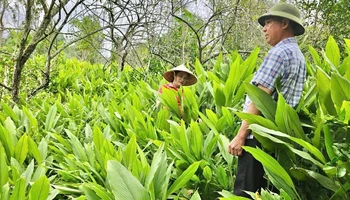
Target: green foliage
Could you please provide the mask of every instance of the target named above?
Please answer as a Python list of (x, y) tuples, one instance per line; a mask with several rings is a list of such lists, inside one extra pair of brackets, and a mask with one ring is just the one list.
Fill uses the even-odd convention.
[[(136, 70), (127, 66), (122, 74), (112, 65), (108, 67), (72, 59), (62, 58), (54, 75), (50, 86), (45, 93), (41, 93), (22, 104), (13, 105), (4, 98), (1, 103), (0, 122), (0, 199), (183, 199), (239, 199), (229, 192), (233, 187), (237, 159), (227, 152), (227, 146), (240, 124), (241, 118), (248, 121), (255, 137), (261, 142), (265, 152), (260, 149), (243, 147), (264, 164), (268, 181), (279, 190), (279, 194), (263, 189), (260, 194), (250, 193), (253, 199), (348, 199), (350, 189), (349, 178), (350, 164), (349, 129), (349, 81), (348, 58), (340, 52), (331, 52), (338, 48), (331, 37), (324, 53), (320, 54), (313, 47), (309, 48), (314, 60), (308, 62), (308, 77), (302, 99), (297, 109), (290, 108), (280, 94), (277, 103), (268, 95), (256, 87), (248, 84), (258, 62), (259, 48), (255, 49), (245, 60), (236, 51), (225, 58), (221, 54), (208, 72), (198, 61), (193, 65), (199, 80), (195, 86), (181, 88), (178, 92), (169, 90), (160, 95), (157, 91), (162, 82), (160, 76), (149, 77), (149, 82), (132, 78)], [(258, 116), (240, 112), (246, 92), (264, 115)], [(180, 100), (182, 112), (181, 114), (176, 96)], [(158, 98), (162, 105), (156, 108)], [(267, 154), (274, 152), (275, 158)]]
[(73, 19), (70, 23), (74, 28), (78, 29), (78, 36), (81, 37), (87, 35), (89, 36), (84, 39), (85, 40), (81, 40), (67, 50), (67, 55), (71, 55), (73, 57), (77, 57), (78, 59), (87, 61), (91, 63), (98, 63), (101, 59), (98, 50), (102, 48), (102, 43), (104, 39), (104, 35), (101, 31), (91, 35), (91, 33), (97, 30), (101, 29), (101, 25), (98, 20), (97, 16), (86, 16), (81, 19)]
[(343, 23), (345, 21), (349, 21), (350, 19), (349, 3), (347, 0), (331, 1), (311, 1), (299, 0), (295, 2), (300, 6), (303, 11), (304, 19), (308, 19), (305, 25), (309, 27), (310, 32), (308, 40), (313, 41), (313, 45), (316, 45), (320, 50), (328, 40), (329, 35), (333, 35), (334, 38), (339, 42), (343, 43), (342, 39), (348, 37), (349, 28), (350, 27)]

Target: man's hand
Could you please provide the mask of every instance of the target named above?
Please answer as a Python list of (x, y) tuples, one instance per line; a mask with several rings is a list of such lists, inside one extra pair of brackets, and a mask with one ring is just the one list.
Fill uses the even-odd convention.
[[(230, 143), (228, 147), (228, 152), (233, 155), (237, 156), (241, 156), (243, 151), (242, 147), (243, 145), (244, 147), (247, 136), (252, 132), (248, 129), (249, 126), (246, 120), (243, 120), (240, 128), (237, 134), (234, 138)], [(255, 106), (253, 102), (250, 102), (247, 109), (247, 113), (258, 115), (260, 114), (260, 112)], [(258, 87), (263, 90), (270, 95), (272, 94), (272, 91), (265, 87), (259, 84), (258, 83)]]
[(242, 146), (244, 146), (245, 145), (246, 137), (242, 137), (239, 135), (235, 136), (234, 138), (230, 143), (228, 147), (228, 149), (229, 153), (235, 156), (241, 156), (242, 154), (242, 150), (243, 152)]

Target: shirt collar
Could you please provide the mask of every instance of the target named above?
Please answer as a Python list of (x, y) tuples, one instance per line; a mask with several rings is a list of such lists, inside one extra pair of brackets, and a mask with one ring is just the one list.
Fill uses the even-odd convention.
[(291, 43), (297, 43), (296, 38), (294, 37), (288, 37), (290, 38), (286, 38), (282, 40), (278, 43), (277, 42), (277, 46), (276, 44), (275, 47), (286, 44)]

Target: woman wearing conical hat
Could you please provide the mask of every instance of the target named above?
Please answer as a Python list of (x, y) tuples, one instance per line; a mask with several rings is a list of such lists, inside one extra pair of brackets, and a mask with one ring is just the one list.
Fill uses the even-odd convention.
[[(162, 93), (164, 89), (168, 89), (178, 91), (178, 89), (182, 86), (189, 86), (194, 84), (197, 82), (197, 78), (190, 70), (186, 68), (184, 64), (182, 64), (169, 70), (163, 74), (163, 76), (169, 83), (163, 85), (157, 90), (160, 94)], [(180, 111), (180, 115), (182, 115), (182, 111), (181, 102), (177, 95), (176, 97)]]

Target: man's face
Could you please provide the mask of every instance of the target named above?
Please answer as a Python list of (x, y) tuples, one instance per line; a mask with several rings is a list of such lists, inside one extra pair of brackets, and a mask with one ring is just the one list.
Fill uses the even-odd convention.
[(267, 43), (271, 45), (272, 46), (274, 46), (283, 39), (282, 38), (284, 32), (285, 27), (283, 24), (283, 20), (281, 20), (277, 18), (271, 17), (272, 18), (267, 18), (265, 21), (265, 26), (264, 24), (263, 30)]
[(177, 72), (175, 75), (173, 83), (174, 86), (178, 88), (184, 84), (185, 84), (186, 80), (187, 82), (188, 77), (188, 73), (184, 72)]

